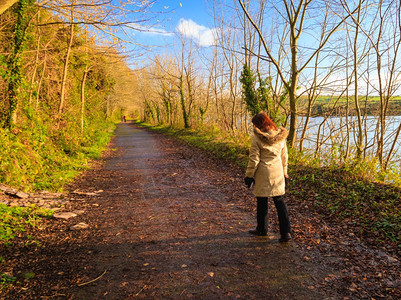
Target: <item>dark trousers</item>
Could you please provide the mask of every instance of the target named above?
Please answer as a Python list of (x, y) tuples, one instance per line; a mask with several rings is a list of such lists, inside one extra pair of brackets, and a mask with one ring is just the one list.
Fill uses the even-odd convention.
[[(282, 196), (277, 196), (272, 198), (273, 199), (277, 212), (278, 216), (280, 231), (280, 235), (284, 235), (291, 232), (290, 224), (288, 214), (287, 208)], [(268, 226), (268, 197), (257, 197), (257, 230), (261, 232), (267, 232)]]

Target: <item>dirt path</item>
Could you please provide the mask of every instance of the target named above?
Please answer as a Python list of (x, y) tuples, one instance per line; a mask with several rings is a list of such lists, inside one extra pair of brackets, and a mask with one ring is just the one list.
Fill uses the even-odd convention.
[[(14, 253), (4, 255), (14, 266), (14, 273), (34, 272), (35, 277), (5, 291), (4, 299), (132, 299), (136, 298), (151, 299), (255, 299), (312, 299), (337, 298), (336, 292), (314, 288), (316, 278), (323, 278), (331, 272), (325, 267), (302, 261), (296, 242), (281, 244), (277, 242), (278, 234), (265, 237), (251, 237), (246, 231), (255, 226), (254, 216), (242, 198), (252, 199), (252, 194), (243, 187), (241, 170), (161, 136), (153, 134), (129, 124), (120, 124), (117, 129), (113, 147), (117, 151), (105, 159), (104, 163), (89, 171), (70, 188), (85, 191), (104, 191), (97, 196), (73, 196), (71, 209), (84, 209), (85, 213), (67, 221), (58, 221), (42, 233), (42, 247), (30, 250), (22, 247)], [(67, 228), (79, 222), (87, 222), (90, 226), (89, 230), (71, 231)], [(270, 209), (271, 216), (275, 217), (275, 211)], [(276, 230), (276, 224), (269, 225)]]

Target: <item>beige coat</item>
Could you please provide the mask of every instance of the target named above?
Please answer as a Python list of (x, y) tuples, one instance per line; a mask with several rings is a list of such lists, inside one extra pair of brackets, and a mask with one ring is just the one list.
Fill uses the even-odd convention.
[(246, 172), (246, 177), (250, 177), (255, 179), (254, 195), (257, 197), (271, 197), (283, 195), (285, 194), (285, 175), (287, 175), (288, 156), (286, 143), (286, 139), (288, 135), (288, 131), (284, 127), (280, 127), (277, 131), (273, 131), (263, 132), (254, 126), (254, 134), (252, 138), (249, 156), (248, 166)]

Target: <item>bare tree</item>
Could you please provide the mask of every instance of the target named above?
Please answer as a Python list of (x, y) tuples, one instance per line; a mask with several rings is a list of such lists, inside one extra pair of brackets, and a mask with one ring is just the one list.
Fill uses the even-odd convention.
[[(394, 142), (386, 158), (384, 158), (384, 152), (386, 140), (387, 126), (387, 120), (390, 101), (400, 86), (399, 81), (401, 74), (398, 70), (400, 66), (398, 60), (401, 43), (400, 34), (401, 34), (400, 17), (400, 3), (396, 1), (379, 1), (376, 5), (367, 7), (374, 13), (369, 19), (373, 21), (368, 24), (369, 28), (365, 28), (364, 23), (361, 19), (359, 9), (357, 16), (350, 15), (356, 28), (356, 32), (361, 32), (370, 43), (375, 57), (376, 70), (377, 76), (377, 83), (367, 82), (379, 96), (379, 103), (380, 107), (378, 116), (377, 129), (377, 148), (376, 155), (382, 168), (386, 169), (390, 158), (394, 149)], [(345, 1), (340, 2), (349, 14), (350, 10)], [(361, 151), (360, 146), (357, 145), (359, 156)], [(358, 135), (358, 145), (362, 142)], [(363, 5), (361, 0), (358, 7)], [(361, 131), (360, 124), (357, 131)], [(359, 119), (357, 123), (362, 123)]]
[[(242, 58), (239, 50), (241, 37), (236, 29), (237, 25), (237, 18), (218, 14), (218, 7), (227, 12), (227, 10), (223, 8), (224, 4), (215, 3), (214, 8), (214, 25), (218, 28), (217, 32), (217, 40), (219, 47), (219, 52), (216, 57), (215, 67), (215, 80), (214, 84), (215, 93), (217, 92), (221, 95), (215, 98), (216, 101), (221, 100), (219, 105), (221, 109), (220, 115), (222, 115), (226, 129), (233, 131), (236, 127), (238, 122), (237, 118), (238, 114), (239, 98), (238, 76), (240, 67), (244, 62), (251, 58), (249, 50), (245, 50), (245, 54)], [(249, 37), (246, 24), (247, 21), (244, 19), (244, 29), (242, 38), (245, 44), (245, 49), (253, 49), (254, 41), (254, 37)], [(223, 90), (227, 90), (229, 96), (223, 96)], [(217, 67), (219, 65), (219, 73)]]
[(72, 51), (72, 47), (74, 38), (74, 11), (75, 7), (74, 4), (74, 0), (72, 0), (70, 6), (70, 18), (69, 23), (70, 23), (69, 27), (70, 27), (67, 44), (66, 52), (64, 58), (63, 70), (61, 82), (60, 98), (57, 119), (57, 127), (59, 127), (61, 119), (61, 116), (63, 112), (65, 99), (66, 97), (66, 87), (68, 71), (70, 56)]
[[(303, 64), (299, 66), (299, 49), (298, 42), (304, 29), (305, 20), (311, 4), (312, 0), (302, 0), (295, 4), (293, 0), (283, 0), (282, 2), (284, 13), (281, 12), (280, 8), (276, 8), (283, 21), (289, 24), (289, 38), (290, 60), (289, 64), (290, 70), (288, 76), (283, 68), (279, 64), (273, 53), (269, 48), (264, 37), (261, 29), (251, 16), (243, 1), (239, 0), (238, 1), (244, 13), (258, 34), (262, 43), (265, 52), (268, 58), (262, 56), (261, 58), (271, 62), (274, 66), (279, 77), (288, 91), (291, 115), (290, 121), (289, 144), (293, 147), (295, 143), (298, 113), (297, 106), (298, 97), (296, 93), (298, 86), (299, 75), (309, 64), (324, 46), (327, 44), (331, 37), (340, 27), (349, 16), (346, 16), (330, 26), (327, 30), (325, 35), (319, 45), (314, 49), (309, 52), (308, 56), (303, 57)], [(272, 6), (276, 7), (274, 2)]]

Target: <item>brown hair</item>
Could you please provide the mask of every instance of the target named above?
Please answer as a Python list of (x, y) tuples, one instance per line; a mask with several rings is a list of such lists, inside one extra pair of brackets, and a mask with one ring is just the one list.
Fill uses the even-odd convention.
[(274, 123), (268, 116), (265, 112), (260, 112), (252, 118), (252, 123), (258, 128), (263, 131), (272, 130), (277, 130), (277, 126)]

